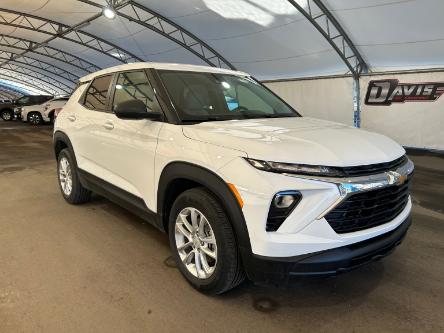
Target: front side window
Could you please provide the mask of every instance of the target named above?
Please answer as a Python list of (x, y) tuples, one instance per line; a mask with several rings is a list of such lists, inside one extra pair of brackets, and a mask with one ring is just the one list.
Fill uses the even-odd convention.
[(298, 117), (299, 114), (266, 88), (252, 78), (243, 76), (213, 73), (169, 71), (160, 71), (160, 76), (165, 86), (179, 116), (183, 122), (191, 122), (242, 119), (292, 117)]
[(30, 101), (30, 97), (28, 96), (24, 96), (20, 98), (16, 101), (17, 104), (22, 105), (26, 104)]
[(94, 80), (89, 87), (86, 93), (85, 98), (84, 104), (87, 108), (100, 111), (105, 111), (107, 104), (107, 99), (108, 91), (112, 77), (112, 75), (103, 76), (95, 79)]
[(120, 73), (117, 80), (115, 88), (113, 103), (113, 109), (115, 109), (117, 105), (123, 102), (136, 99), (142, 101), (145, 105), (148, 112), (152, 112), (154, 107), (155, 99), (154, 92), (148, 80), (144, 71), (134, 71), (130, 72)]

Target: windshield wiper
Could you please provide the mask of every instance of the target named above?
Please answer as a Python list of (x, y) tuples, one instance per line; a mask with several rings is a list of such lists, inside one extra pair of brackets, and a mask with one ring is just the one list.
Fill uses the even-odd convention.
[(209, 116), (211, 117), (203, 118), (186, 118), (181, 120), (182, 122), (187, 123), (198, 123), (210, 121), (220, 121), (233, 120), (230, 118), (221, 117), (213, 116)]
[(240, 112), (243, 118), (246, 119), (251, 119), (270, 118), (278, 118), (291, 117), (295, 117), (298, 115), (292, 114), (269, 114), (261, 112), (254, 112), (254, 110), (251, 110), (247, 111), (242, 111)]

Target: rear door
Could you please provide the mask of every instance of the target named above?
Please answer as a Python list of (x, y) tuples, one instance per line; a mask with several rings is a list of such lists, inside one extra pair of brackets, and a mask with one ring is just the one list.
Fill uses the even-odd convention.
[(109, 152), (103, 148), (108, 146), (108, 137), (102, 129), (108, 116), (111, 111), (109, 107), (108, 98), (113, 75), (109, 74), (95, 78), (89, 85), (84, 94), (83, 94), (75, 108), (71, 107), (66, 109), (66, 116), (69, 123), (69, 135), (74, 148), (79, 168), (102, 179), (109, 164), (107, 161)]

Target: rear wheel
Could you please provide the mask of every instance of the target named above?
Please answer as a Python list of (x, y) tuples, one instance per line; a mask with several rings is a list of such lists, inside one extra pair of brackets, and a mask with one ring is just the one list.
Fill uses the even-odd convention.
[(169, 234), (170, 244), (177, 264), (182, 274), (193, 287), (202, 292), (209, 294), (220, 294), (233, 288), (242, 282), (245, 277), (233, 229), (218, 199), (211, 193), (203, 188), (195, 188), (181, 193), (174, 203), (171, 211), (169, 225)]
[(91, 193), (88, 189), (84, 188), (80, 182), (77, 169), (70, 151), (67, 147), (59, 153), (58, 160), (58, 177), (60, 189), (62, 194), (66, 201), (72, 204), (79, 204), (84, 203), (89, 201), (91, 197)]
[(38, 112), (31, 112), (30, 114), (29, 112), (27, 119), (28, 117), (28, 122), (34, 125), (39, 125), (43, 123), (43, 119), (40, 113)]
[(12, 110), (3, 110), (1, 113), (1, 118), (5, 121), (9, 121), (13, 120), (14, 115)]

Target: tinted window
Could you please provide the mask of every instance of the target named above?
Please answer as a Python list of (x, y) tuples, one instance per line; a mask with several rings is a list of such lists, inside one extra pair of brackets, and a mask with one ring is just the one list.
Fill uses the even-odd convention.
[(146, 106), (148, 112), (153, 111), (154, 102), (155, 98), (154, 96), (154, 92), (148, 80), (144, 71), (136, 71), (132, 72), (120, 73), (117, 80), (115, 88), (113, 104), (113, 109), (119, 104), (126, 101), (136, 99), (142, 101)]
[(17, 100), (17, 104), (21, 105), (23, 104), (27, 104), (30, 100), (30, 96), (24, 96), (22, 97)]
[(89, 87), (86, 93), (84, 105), (88, 108), (96, 110), (102, 111), (106, 110), (107, 99), (107, 95), (110, 84), (113, 75), (108, 75), (102, 77), (96, 78)]

